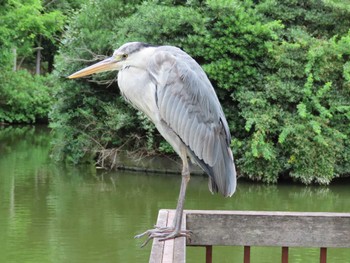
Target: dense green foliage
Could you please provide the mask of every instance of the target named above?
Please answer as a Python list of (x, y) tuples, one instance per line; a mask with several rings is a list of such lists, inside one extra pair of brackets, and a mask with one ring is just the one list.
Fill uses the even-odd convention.
[[(118, 94), (119, 92), (116, 84), (99, 85), (82, 81), (77, 82), (62, 80), (60, 89), (55, 96), (57, 102), (50, 116), (53, 120), (52, 127), (60, 131), (62, 137), (57, 139), (55, 143), (54, 154), (55, 159), (66, 160), (76, 163), (86, 160), (91, 160), (91, 156), (95, 155), (96, 151), (120, 145), (130, 138), (122, 136), (129, 133), (128, 129), (135, 132), (128, 137), (132, 138), (134, 134), (138, 134), (138, 128), (137, 116), (131, 107), (127, 105)], [(98, 54), (110, 54), (114, 46), (113, 39), (115, 37), (114, 32), (118, 31), (115, 24), (111, 22), (128, 16), (134, 12), (137, 2), (124, 4), (120, 1), (104, 1), (96, 2), (92, 1), (82, 6), (80, 11), (68, 26), (59, 55), (56, 60), (57, 75), (64, 77), (84, 66), (101, 58)], [(96, 77), (102, 81), (106, 78), (106, 73)], [(113, 74), (107, 74), (110, 78), (114, 78)]]
[[(272, 0), (254, 1), (250, 0), (164, 1), (120, 1), (103, 0), (84, 3), (78, 12), (73, 12), (67, 23), (56, 60), (55, 77), (61, 89), (53, 89), (55, 105), (51, 111), (52, 127), (63, 134), (55, 141), (55, 159), (69, 160), (75, 163), (91, 159), (102, 150), (123, 147), (145, 151), (149, 153), (172, 152), (171, 147), (165, 142), (145, 116), (134, 109), (121, 98), (116, 82), (116, 73), (103, 73), (88, 79), (74, 81), (63, 78), (79, 69), (110, 55), (116, 47), (130, 41), (141, 41), (159, 45), (166, 44), (179, 46), (196, 59), (203, 67), (215, 87), (229, 123), (232, 135), (232, 145), (239, 173), (243, 176), (267, 182), (275, 182), (282, 176), (287, 176), (307, 184), (314, 182), (327, 185), (334, 177), (350, 175), (350, 163), (349, 127), (350, 119), (350, 61), (350, 8), (345, 0), (332, 0), (282, 1)], [(49, 28), (43, 31), (33, 31), (49, 40), (53, 38), (47, 32), (54, 32)], [(0, 25), (0, 41), (3, 46), (8, 32)], [(57, 15), (55, 8), (42, 10), (51, 14), (48, 18)], [(67, 5), (59, 10), (65, 14), (71, 1), (64, 1)], [(11, 84), (0, 88), (10, 93)], [(22, 81), (13, 79), (17, 86)], [(11, 58), (9, 53), (2, 58)]]
[[(33, 51), (32, 50), (38, 43), (40, 36), (54, 41), (54, 33), (63, 26), (63, 15), (58, 11), (44, 12), (42, 2), (38, 0), (23, 1), (14, 0), (12, 1), (3, 1), (1, 4), (1, 10), (0, 15), (1, 19), (0, 32), (0, 42), (2, 47), (9, 48), (17, 48), (17, 52), (22, 56), (32, 55)], [(3, 52), (7, 50), (2, 50)]]
[[(205, 3), (195, 2), (184, 4), (152, 1), (139, 4), (131, 3), (132, 8), (122, 8), (120, 3), (103, 2), (86, 4), (70, 25), (57, 65), (58, 74), (65, 75), (83, 66), (79, 59), (69, 60), (73, 57), (88, 60), (98, 59), (95, 54), (111, 54), (111, 49), (129, 41), (142, 41), (151, 43), (176, 45), (188, 52), (202, 65), (212, 81), (222, 102), (233, 136), (232, 146), (236, 157), (236, 163), (241, 174), (250, 178), (275, 183), (281, 175), (288, 175), (305, 183), (317, 182), (326, 185), (336, 176), (349, 174), (349, 88), (349, 36), (350, 10), (340, 1), (282, 1), (262, 1), (255, 5), (250, 1), (209, 1)], [(61, 139), (61, 151), (75, 161), (102, 148), (118, 147), (123, 144), (137, 148), (142, 146), (148, 151), (171, 151), (170, 147), (159, 137), (154, 127), (145, 117), (128, 106), (120, 99), (116, 85), (104, 86), (79, 81), (74, 84), (70, 82), (57, 96), (61, 100), (52, 115), (58, 128), (66, 130), (66, 138)], [(96, 9), (118, 19), (100, 20), (98, 24), (91, 21), (89, 12)], [(114, 73), (94, 77), (95, 82), (114, 78)], [(98, 11), (94, 17), (101, 18)], [(342, 23), (334, 23), (341, 19)]]
[(0, 92), (1, 96), (0, 101), (0, 122), (19, 123), (32, 123), (40, 121), (46, 121), (50, 110), (53, 104), (52, 90), (56, 87), (55, 82), (51, 77), (33, 76), (25, 70), (15, 72), (9, 71), (0, 72), (0, 78), (3, 82), (0, 86)]
[[(28, 72), (34, 72), (35, 64), (36, 48), (44, 46), (42, 52), (42, 67), (45, 72), (52, 70), (53, 60), (55, 52), (58, 48), (58, 38), (62, 30), (66, 18), (63, 13), (68, 12), (68, 8), (76, 6), (76, 2), (71, 4), (68, 0), (55, 4), (54, 1), (29, 0), (24, 1), (20, 0), (9, 0), (0, 2), (0, 100), (0, 122), (21, 123), (29, 123), (37, 121), (47, 120), (48, 114), (53, 105), (53, 99), (52, 94), (55, 82), (51, 77), (37, 76), (33, 76)], [(16, 72), (14, 70), (16, 60)]]

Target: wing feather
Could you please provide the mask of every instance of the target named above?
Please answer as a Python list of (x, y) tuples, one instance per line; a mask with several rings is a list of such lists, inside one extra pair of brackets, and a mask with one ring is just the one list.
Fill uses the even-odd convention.
[(206, 137), (207, 139), (207, 135), (210, 131), (206, 125), (204, 124), (202, 124), (201, 127), (199, 143), (200, 147), (200, 153), (201, 159), (206, 160), (206, 163), (210, 164), (208, 159), (204, 157), (204, 150), (206, 143), (207, 145)]
[(194, 132), (194, 140), (193, 145), (194, 149), (193, 149), (199, 159), (203, 159), (202, 156), (201, 148), (202, 148), (201, 140), (201, 136), (202, 128), (203, 124), (199, 122)]
[(189, 134), (189, 139), (187, 144), (191, 149), (193, 151), (196, 153), (195, 151), (196, 145), (194, 143), (197, 129), (198, 125), (198, 120), (197, 118), (193, 118), (191, 125), (188, 132)]
[[(184, 132), (186, 121), (185, 121), (188, 117), (188, 108), (184, 106), (182, 106), (182, 107), (178, 115), (179, 115), (179, 117), (175, 125), (177, 126), (175, 127), (179, 127), (179, 134), (184, 134)], [(186, 138), (183, 138), (183, 142), (184, 140)]]
[(187, 146), (189, 145), (190, 135), (190, 128), (193, 121), (194, 116), (193, 115), (191, 112), (191, 111), (188, 107), (187, 114), (187, 115), (183, 117), (181, 124), (182, 130), (181, 128), (181, 133), (184, 134), (183, 138), (182, 138), (184, 142)]
[(170, 115), (170, 111), (171, 111), (174, 100), (171, 99), (171, 94), (170, 89), (165, 88), (164, 90), (165, 92), (164, 96), (162, 96), (160, 102), (160, 106), (159, 108), (161, 112), (160, 112), (163, 117), (164, 115), (166, 119), (169, 119)]
[(180, 103), (179, 98), (177, 96), (173, 96), (173, 98), (171, 100), (171, 108), (168, 112), (167, 116), (166, 116), (165, 120), (167, 120), (168, 125), (173, 128), (174, 120), (178, 115), (177, 113), (176, 115), (176, 110)]
[(159, 111), (161, 120), (165, 122), (177, 135), (188, 148), (188, 152), (210, 176), (210, 188), (214, 191), (219, 191), (226, 196), (232, 195), (235, 189), (236, 175), (231, 152), (229, 146), (231, 138), (228, 126), (220, 104), (213, 87), (202, 69), (189, 55), (177, 48), (164, 46), (158, 48), (151, 60), (149, 66), (149, 72), (156, 82)]
[[(205, 157), (208, 162), (209, 166), (210, 164), (212, 167), (216, 160), (216, 155), (217, 154), (213, 153), (214, 143), (214, 137), (215, 137), (211, 129), (210, 130), (208, 134), (208, 139), (206, 145), (205, 153)], [(215, 159), (214, 157), (215, 155)]]
[(166, 120), (172, 121), (171, 120), (172, 115), (174, 112), (174, 107), (176, 106), (175, 102), (176, 102), (174, 97), (171, 96), (171, 91), (169, 87), (167, 92), (166, 97), (164, 95), (164, 100), (163, 107), (165, 111), (164, 118)]
[[(173, 130), (178, 129), (178, 128), (181, 129), (180, 125), (179, 127), (179, 123), (180, 121), (182, 117), (183, 119), (183, 115), (181, 115), (182, 110), (186, 108), (183, 103), (180, 103), (181, 99), (179, 96), (177, 99), (177, 105), (174, 112), (175, 112), (172, 117), (174, 118), (170, 121), (170, 125)], [(179, 135), (181, 133), (180, 129), (179, 131)]]

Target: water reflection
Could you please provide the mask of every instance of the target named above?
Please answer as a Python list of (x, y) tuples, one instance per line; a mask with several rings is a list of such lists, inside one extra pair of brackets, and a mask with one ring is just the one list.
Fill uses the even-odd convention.
[[(150, 247), (139, 249), (140, 242), (132, 237), (155, 224), (159, 208), (175, 208), (181, 177), (174, 175), (146, 174), (97, 170), (93, 165), (75, 166), (65, 166), (52, 163), (49, 157), (51, 133), (46, 127), (7, 127), (0, 130), (0, 262), (148, 262)], [(216, 195), (211, 195), (207, 189), (207, 178), (203, 176), (194, 176), (190, 182), (185, 209), (268, 210), (293, 211), (327, 211), (350, 212), (348, 184), (335, 184), (329, 187), (304, 186), (287, 184), (275, 185), (254, 184), (243, 181), (239, 182), (237, 193), (231, 198), (226, 198)], [(242, 248), (214, 247), (214, 262), (242, 262)], [(280, 262), (280, 248), (252, 248), (252, 262)], [(314, 249), (291, 249), (291, 262), (317, 262), (319, 251)], [(346, 262), (350, 256), (349, 250), (339, 249), (329, 251), (329, 262)], [(188, 248), (188, 262), (204, 262), (204, 248)]]

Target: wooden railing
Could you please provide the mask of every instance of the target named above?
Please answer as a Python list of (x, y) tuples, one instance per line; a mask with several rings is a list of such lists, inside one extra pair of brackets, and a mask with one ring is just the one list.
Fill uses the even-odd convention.
[[(183, 224), (183, 228), (192, 231), (191, 239), (179, 238), (162, 242), (156, 239), (154, 239), (150, 259), (150, 263), (163, 263), (168, 262), (181, 263), (186, 261), (186, 246), (206, 246), (206, 263), (212, 262), (212, 246), (244, 246), (244, 263), (250, 263), (250, 250), (251, 246), (268, 246), (281, 247), (282, 251), (281, 263), (288, 263), (288, 257), (289, 247), (299, 247), (320, 248), (320, 263), (327, 263), (327, 248), (350, 248), (350, 213), (330, 213), (286, 212), (242, 211), (212, 211), (186, 210), (184, 213)], [(170, 226), (175, 212), (174, 210), (160, 210), (157, 223), (158, 226)]]

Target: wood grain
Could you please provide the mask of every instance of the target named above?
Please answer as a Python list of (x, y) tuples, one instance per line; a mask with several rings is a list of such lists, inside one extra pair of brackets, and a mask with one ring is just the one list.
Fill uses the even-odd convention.
[[(154, 238), (149, 263), (184, 263), (186, 259), (186, 237), (179, 237), (181, 238), (172, 239), (160, 242), (158, 238)], [(173, 221), (175, 214), (175, 210), (167, 210), (163, 209), (159, 211), (157, 222), (157, 227), (172, 227)], [(182, 229), (186, 229), (185, 217), (183, 217)]]
[(186, 212), (186, 219), (187, 229), (193, 231), (192, 239), (188, 241), (187, 245), (220, 245), (243, 246), (268, 246), (301, 247), (350, 247), (350, 213), (323, 213), (281, 212), (245, 211), (204, 211), (192, 210)]

